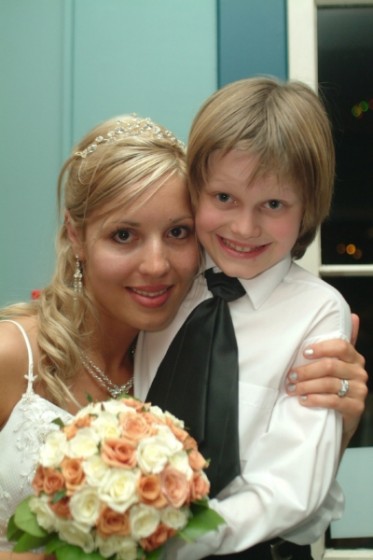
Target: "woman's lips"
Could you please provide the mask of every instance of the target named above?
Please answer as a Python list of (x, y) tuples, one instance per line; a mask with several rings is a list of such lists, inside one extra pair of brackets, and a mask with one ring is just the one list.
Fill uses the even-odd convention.
[(172, 286), (167, 286), (164, 285), (160, 286), (151, 286), (131, 287), (127, 288), (130, 292), (134, 300), (141, 305), (147, 307), (155, 308), (164, 305), (169, 298), (171, 293)]

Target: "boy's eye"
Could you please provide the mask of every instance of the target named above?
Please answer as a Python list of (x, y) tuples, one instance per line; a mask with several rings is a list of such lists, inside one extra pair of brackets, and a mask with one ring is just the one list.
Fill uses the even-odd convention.
[(131, 236), (130, 232), (128, 230), (124, 229), (123, 230), (119, 230), (113, 235), (113, 239), (118, 242), (121, 243), (125, 243), (129, 241)]
[(190, 229), (184, 226), (177, 226), (169, 230), (169, 236), (174, 238), (177, 239), (182, 239), (186, 238), (189, 234), (190, 233)]
[(268, 208), (273, 209), (278, 209), (282, 207), (282, 202), (276, 199), (272, 199), (274, 200), (269, 200), (266, 204)]
[(216, 196), (217, 200), (218, 200), (223, 203), (231, 201), (231, 196), (229, 194), (225, 193), (221, 192), (223, 193), (218, 193)]

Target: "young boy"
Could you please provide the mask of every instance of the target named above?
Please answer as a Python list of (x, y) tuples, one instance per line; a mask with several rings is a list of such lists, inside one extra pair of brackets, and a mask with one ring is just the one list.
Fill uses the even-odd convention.
[[(284, 380), (289, 368), (304, 364), (303, 349), (310, 344), (328, 338), (350, 338), (350, 309), (338, 292), (318, 278), (311, 275), (292, 261), (302, 256), (329, 210), (334, 179), (334, 149), (328, 118), (316, 94), (301, 83), (281, 83), (269, 78), (253, 78), (230, 84), (212, 95), (201, 108), (193, 123), (188, 143), (188, 162), (191, 196), (196, 212), (197, 235), (207, 254), (205, 268), (222, 271), (229, 277), (239, 278), (245, 295), (228, 304), (238, 349), (238, 380), (225, 382), (228, 412), (234, 417), (234, 408), (228, 400), (228, 393), (238, 384), (238, 404), (239, 472), (233, 471), (232, 480), (210, 503), (227, 521), (219, 531), (192, 545), (181, 545), (169, 558), (197, 560), (218, 552), (220, 558), (277, 558), (272, 539), (284, 535), (296, 543), (313, 542), (342, 510), (339, 488), (332, 485), (338, 465), (341, 433), (341, 418), (333, 410), (302, 408), (285, 393)], [(196, 327), (190, 328), (185, 339), (174, 338), (174, 345), (179, 346), (180, 360), (173, 374), (178, 384), (181, 378), (186, 388), (181, 399), (175, 396), (181, 392), (165, 386), (161, 362), (167, 359), (167, 348), (192, 310), (205, 300), (212, 301), (205, 277), (201, 273), (172, 325), (160, 333), (145, 334), (141, 340), (138, 364), (143, 378), (135, 393), (144, 399), (150, 386), (149, 401), (158, 385), (165, 396), (160, 405), (177, 414), (184, 406), (186, 426), (194, 425), (194, 402), (210, 380), (198, 387), (198, 357), (206, 352), (204, 335)], [(193, 331), (200, 337), (200, 350), (184, 359), (183, 344), (193, 347)], [(220, 418), (222, 406), (207, 394), (207, 408)], [(292, 558), (310, 558), (308, 549), (295, 546), (290, 552)], [(210, 454), (211, 465), (222, 458)], [(228, 441), (227, 461), (235, 452), (234, 446), (230, 454)], [(153, 382), (154, 372), (160, 363), (160, 368)], [(224, 358), (225, 349), (217, 361)]]

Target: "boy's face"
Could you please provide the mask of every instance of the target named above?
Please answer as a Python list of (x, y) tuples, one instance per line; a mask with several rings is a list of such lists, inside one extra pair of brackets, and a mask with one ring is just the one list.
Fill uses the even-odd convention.
[(196, 214), (196, 230), (200, 241), (217, 266), (229, 276), (249, 279), (254, 277), (276, 264), (290, 252), (298, 237), (303, 211), (301, 200), (295, 188), (289, 184), (279, 184), (276, 175), (268, 174), (250, 183), (250, 177), (257, 160), (244, 151), (232, 150), (225, 155), (218, 150), (211, 155), (209, 163), (209, 177), (201, 192)]

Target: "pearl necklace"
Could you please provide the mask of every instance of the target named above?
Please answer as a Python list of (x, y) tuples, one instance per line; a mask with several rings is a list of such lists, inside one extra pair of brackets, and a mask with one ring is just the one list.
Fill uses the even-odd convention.
[[(81, 362), (86, 371), (101, 385), (112, 398), (118, 398), (121, 394), (129, 392), (133, 387), (134, 381), (133, 375), (124, 385), (118, 385), (113, 382), (105, 373), (102, 369), (97, 366), (85, 353), (81, 352)], [(130, 357), (133, 358), (135, 351), (135, 347), (134, 345), (130, 347), (129, 352)]]

